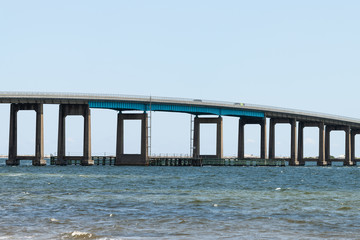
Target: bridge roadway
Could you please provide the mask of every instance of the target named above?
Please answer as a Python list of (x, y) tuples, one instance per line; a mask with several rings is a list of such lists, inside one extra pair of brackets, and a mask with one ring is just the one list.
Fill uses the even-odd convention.
[[(298, 110), (256, 105), (240, 102), (234, 103), (196, 99), (171, 98), (144, 96), (97, 94), (53, 93), (12, 92), (0, 92), (0, 103), (11, 104), (10, 117), (9, 144), (9, 154), (8, 165), (18, 165), (20, 160), (31, 159), (34, 165), (44, 165), (43, 140), (43, 104), (59, 104), (59, 126), (57, 163), (63, 166), (70, 157), (65, 155), (65, 120), (67, 115), (82, 115), (84, 119), (84, 143), (83, 156), (79, 156), (82, 160), (82, 165), (92, 165), (91, 154), (91, 133), (90, 108), (112, 109), (118, 111), (117, 144), (116, 165), (148, 165), (148, 133), (147, 112), (152, 111), (181, 112), (195, 115), (194, 126), (193, 158), (223, 158), (222, 116), (239, 117), (238, 159), (244, 159), (244, 125), (249, 124), (259, 124), (261, 128), (261, 159), (275, 159), (275, 124), (291, 124), (291, 148), (290, 165), (304, 165), (306, 161), (303, 157), (303, 128), (308, 127), (319, 127), (319, 155), (316, 162), (322, 166), (331, 164), (330, 153), (330, 132), (336, 130), (345, 131), (345, 154), (344, 165), (352, 165), (356, 164), (355, 153), (355, 136), (360, 133), (360, 119)], [(35, 157), (17, 156), (17, 113), (21, 110), (35, 110), (37, 114), (36, 127)], [(125, 154), (123, 148), (124, 120), (133, 120), (139, 118), (142, 122), (141, 154)], [(210, 156), (200, 155), (200, 124), (217, 124), (217, 144), (216, 155)], [(267, 145), (267, 118), (270, 119), (269, 145)], [(144, 111), (141, 113), (124, 113), (121, 111), (130, 111), (132, 110)], [(216, 117), (200, 117), (200, 115), (211, 115)]]

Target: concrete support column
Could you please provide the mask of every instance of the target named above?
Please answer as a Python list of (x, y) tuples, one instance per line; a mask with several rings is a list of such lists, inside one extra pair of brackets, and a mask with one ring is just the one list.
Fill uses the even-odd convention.
[(33, 161), (33, 165), (36, 166), (41, 166), (46, 165), (46, 162), (44, 158), (44, 140), (43, 121), (43, 104), (37, 104), (36, 109), (36, 135), (35, 158)]
[(351, 129), (351, 158), (355, 166), (356, 162), (355, 147), (356, 146), (355, 142), (356, 138), (355, 138), (357, 134), (360, 134), (360, 129)]
[(10, 109), (10, 120), (9, 139), (9, 147), (8, 160), (6, 161), (6, 165), (19, 165), (19, 160), (17, 160), (17, 115), (18, 109), (16, 104), (11, 104)]
[(217, 120), (217, 138), (216, 151), (216, 155), (219, 159), (223, 158), (223, 121), (222, 117), (219, 116)]
[[(9, 141), (9, 150), (8, 159), (6, 162), (7, 165), (19, 165), (20, 160), (32, 160), (32, 164), (35, 166), (39, 166), (46, 165), (46, 161), (44, 159), (44, 155), (43, 132), (43, 104), (11, 104), (10, 111), (10, 118)], [(35, 156), (18, 156), (17, 153), (17, 113), (21, 110), (36, 110), (36, 130), (35, 151)]]
[(290, 120), (291, 128), (291, 158), (288, 165), (295, 166), (299, 165), (299, 163), (297, 157), (297, 135), (296, 137), (297, 131), (297, 124), (296, 119), (292, 119)]
[(83, 152), (83, 158), (81, 161), (81, 165), (86, 166), (91, 165), (95, 164), (94, 163), (91, 156), (91, 118), (90, 111), (89, 107), (86, 107), (85, 106), (83, 115), (84, 119), (84, 133)]
[[(91, 122), (89, 105), (85, 104), (61, 104), (59, 107), (59, 116), (58, 139), (58, 147), (57, 160), (56, 165), (67, 165), (67, 159), (76, 158), (81, 158), (81, 165), (85, 166), (89, 166), (94, 164), (91, 155)], [(66, 144), (65, 131), (66, 116), (70, 115), (80, 115), (84, 117), (84, 130), (83, 155), (79, 157), (80, 156), (66, 156), (65, 151)]]
[(270, 130), (269, 147), (269, 159), (274, 159), (275, 157), (275, 123), (276, 125), (275, 119), (272, 119), (271, 117), (270, 122)]
[(319, 158), (317, 164), (319, 166), (324, 166), (328, 165), (326, 158), (326, 145), (325, 126), (323, 122), (321, 123), (319, 123)]
[(351, 157), (352, 153), (351, 146), (351, 129), (348, 125), (345, 129), (345, 155), (344, 166), (352, 166), (353, 164), (352, 158)]
[(263, 118), (261, 124), (261, 143), (260, 158), (263, 159), (267, 159), (267, 129), (266, 118)]
[(146, 165), (148, 165), (148, 149), (149, 151), (148, 143), (149, 145), (148, 139), (149, 141), (148, 132), (148, 114), (144, 113), (142, 117), (142, 124), (141, 141), (141, 150), (142, 158), (145, 159)]
[[(196, 158), (216, 158), (221, 159), (223, 156), (223, 124), (222, 117), (214, 118), (200, 118), (196, 116), (194, 120), (194, 128), (193, 157)], [(217, 124), (217, 131), (216, 150), (216, 155), (201, 155), (200, 152), (200, 124)]]
[(66, 165), (66, 162), (64, 158), (65, 156), (66, 147), (65, 140), (65, 126), (66, 120), (65, 122), (66, 115), (64, 111), (64, 106), (63, 108), (60, 104), (59, 111), (59, 116), (58, 135), (58, 145), (57, 156), (57, 160), (56, 164), (59, 165)]
[(200, 125), (199, 118), (197, 115), (194, 119), (194, 128), (193, 145), (193, 158), (199, 158), (200, 154)]
[(326, 126), (325, 129), (325, 161), (329, 164), (327, 165), (331, 165), (330, 147), (330, 136), (331, 130), (332, 130), (330, 126)]
[[(119, 113), (118, 116), (117, 137), (117, 141), (116, 158), (115, 165), (148, 165), (148, 128), (147, 115), (146, 113), (142, 114), (125, 114)], [(124, 120), (141, 120), (141, 154), (124, 154)]]
[(244, 119), (240, 118), (239, 121), (239, 126), (238, 131), (239, 129), (238, 136), (238, 158), (240, 159), (244, 159), (245, 157), (245, 151), (244, 147), (245, 143), (244, 134), (244, 128), (246, 123)]
[(355, 154), (355, 137), (356, 135), (355, 130), (352, 129), (351, 132), (351, 158), (355, 165), (355, 157), (356, 159)]
[(120, 113), (118, 113), (117, 122), (117, 132), (116, 149), (116, 153), (117, 159), (119, 158), (120, 160), (121, 155), (124, 154), (124, 132), (123, 115)]
[(298, 131), (298, 161), (300, 166), (304, 166), (305, 164), (303, 153), (304, 151), (303, 143), (304, 128), (304, 124), (303, 122), (299, 122)]

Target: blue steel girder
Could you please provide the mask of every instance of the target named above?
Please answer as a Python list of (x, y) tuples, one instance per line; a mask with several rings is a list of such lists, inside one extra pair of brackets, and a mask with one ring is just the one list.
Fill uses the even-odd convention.
[[(266, 115), (262, 112), (247, 110), (243, 109), (225, 108), (217, 107), (197, 106), (185, 105), (169, 104), (151, 103), (151, 111), (179, 112), (197, 115), (201, 115), (206, 114), (224, 116), (230, 116), (243, 117), (241, 116), (251, 117), (264, 118)], [(146, 103), (128, 102), (116, 102), (94, 101), (89, 101), (89, 108), (97, 108), (119, 110), (129, 110), (150, 111), (150, 104)]]

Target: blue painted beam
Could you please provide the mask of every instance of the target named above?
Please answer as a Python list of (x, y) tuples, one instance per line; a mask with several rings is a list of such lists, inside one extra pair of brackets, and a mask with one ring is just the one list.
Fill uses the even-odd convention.
[[(265, 116), (263, 112), (251, 111), (247, 110), (226, 108), (215, 107), (195, 106), (182, 105), (160, 104), (152, 104), (151, 105), (151, 110), (154, 111), (177, 112), (187, 113), (192, 114), (207, 114), (223, 116), (235, 116), (242, 117), (240, 116), (255, 117), (264, 118)], [(93, 101), (89, 101), (89, 108), (98, 108), (120, 110), (129, 110), (150, 111), (150, 105), (142, 103), (122, 102), (107, 102)]]

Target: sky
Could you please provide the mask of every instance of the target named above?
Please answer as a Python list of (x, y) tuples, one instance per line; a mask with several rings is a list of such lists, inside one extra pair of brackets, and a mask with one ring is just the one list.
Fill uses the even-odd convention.
[[(100, 93), (190, 98), (240, 102), (313, 111), (351, 117), (360, 119), (358, 96), (360, 69), (360, 14), (360, 1), (309, 0), (299, 1), (246, 1), (236, 0), (215, 1), (207, 0), (190, 1), (140, 0), (126, 1), (114, 0), (98, 1), (86, 0), (40, 1), (0, 0), (0, 91)], [(190, 154), (190, 116), (186, 114), (152, 113), (152, 154)], [(92, 151), (94, 155), (115, 153), (116, 111), (92, 109)], [(19, 115), (19, 154), (30, 154), (34, 152), (35, 112), (21, 111)], [(45, 105), (44, 110), (45, 132), (45, 154), (56, 154), (57, 142), (58, 105)], [(68, 117), (67, 122), (67, 153), (76, 155), (82, 152), (82, 117)], [(224, 118), (224, 154), (229, 156), (237, 153), (237, 118)], [(0, 107), (0, 154), (7, 154), (8, 145), (9, 105), (3, 103)], [(278, 125), (276, 138), (277, 156), (290, 155), (290, 125)], [(139, 151), (139, 122), (127, 122), (125, 148), (129, 153)], [(246, 154), (259, 155), (259, 126), (246, 126)], [(203, 153), (213, 153), (215, 144), (215, 126), (202, 126), (201, 147)], [(308, 127), (305, 131), (305, 155), (317, 156), (317, 129)], [(344, 132), (333, 132), (331, 144), (331, 154), (336, 156), (344, 154)]]

